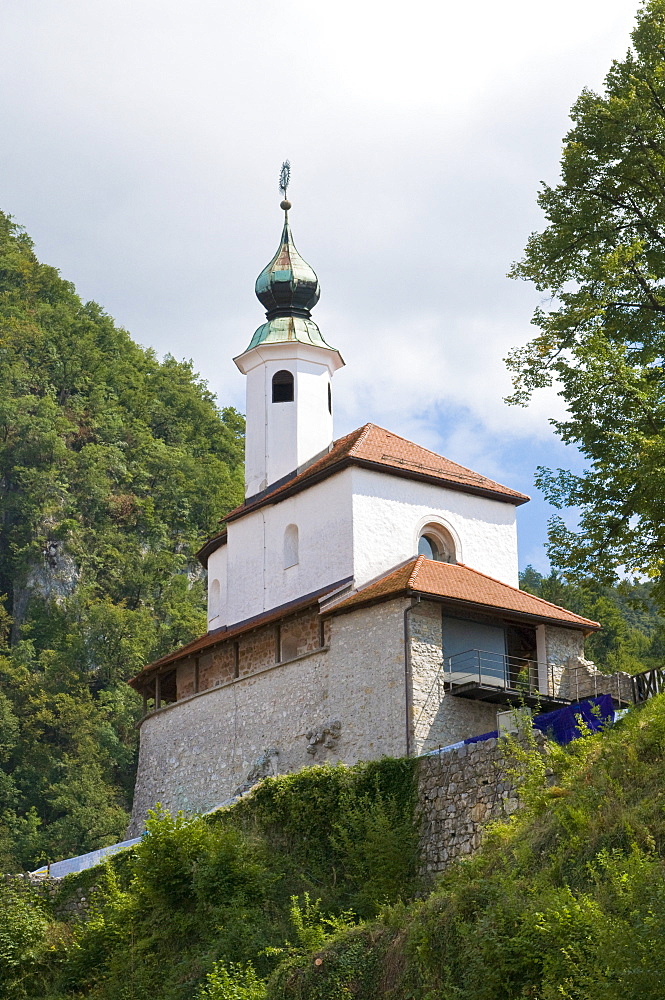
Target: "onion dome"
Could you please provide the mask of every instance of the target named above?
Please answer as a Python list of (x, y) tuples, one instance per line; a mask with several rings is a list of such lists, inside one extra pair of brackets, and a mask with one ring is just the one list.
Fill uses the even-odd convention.
[(333, 350), (324, 340), (317, 325), (311, 318), (310, 311), (319, 300), (320, 290), (317, 275), (296, 249), (288, 220), (288, 210), (291, 206), (290, 202), (283, 200), (280, 207), (285, 211), (285, 219), (279, 248), (273, 258), (256, 279), (255, 293), (266, 310), (267, 322), (257, 329), (247, 351), (263, 343), (275, 343), (297, 341)]
[(269, 320), (282, 316), (295, 316), (310, 317), (310, 311), (318, 302), (320, 295), (320, 288), (316, 273), (304, 260), (295, 248), (286, 210), (280, 246), (274, 257), (257, 278), (255, 289), (256, 295), (266, 310), (266, 315)]

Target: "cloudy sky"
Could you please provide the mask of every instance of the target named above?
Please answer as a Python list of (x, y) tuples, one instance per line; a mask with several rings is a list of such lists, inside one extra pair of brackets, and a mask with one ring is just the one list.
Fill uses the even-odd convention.
[(244, 381), (230, 359), (244, 349), (263, 315), (253, 293), (254, 278), (276, 250), (281, 224), (277, 179), (282, 159), (292, 160), (291, 221), (298, 249), (319, 274), (323, 295), (314, 315), (327, 341), (340, 349), (348, 365), (335, 378), (336, 434), (372, 420), (534, 496), (520, 511), (522, 565), (548, 566), (543, 548), (548, 510), (532, 484), (536, 465), (576, 467), (577, 458), (554, 439), (547, 420), (561, 411), (556, 394), (543, 392), (526, 411), (501, 402), (510, 385), (501, 358), (531, 336), (530, 318), (539, 296), (531, 287), (504, 276), (541, 220), (535, 200), (540, 181), (555, 182), (570, 107), (584, 86), (599, 89), (612, 59), (625, 55), (636, 8), (631, 0), (561, 0), (555, 5), (529, 0), (481, 0), (465, 6), (445, 0), (334, 0), (240, 0), (9, 0), (0, 8), (1, 207), (29, 230), (41, 259), (59, 268), (85, 299), (95, 299), (143, 345), (191, 359), (223, 404), (244, 409)]

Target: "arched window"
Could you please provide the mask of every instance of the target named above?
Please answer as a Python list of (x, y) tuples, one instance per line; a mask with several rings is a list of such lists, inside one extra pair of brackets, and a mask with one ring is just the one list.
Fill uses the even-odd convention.
[(455, 545), (451, 534), (442, 525), (431, 523), (424, 526), (421, 531), (418, 542), (418, 554), (432, 560), (450, 563), (456, 562), (456, 556)]
[(281, 370), (276, 372), (272, 379), (272, 402), (289, 402), (294, 400), (294, 378), (292, 372), (285, 370)]
[(294, 524), (289, 524), (285, 530), (284, 539), (284, 570), (299, 563), (299, 554), (298, 550), (299, 546), (298, 527)]
[(221, 608), (221, 588), (219, 579), (213, 579), (210, 585), (209, 598), (209, 620), (219, 615)]

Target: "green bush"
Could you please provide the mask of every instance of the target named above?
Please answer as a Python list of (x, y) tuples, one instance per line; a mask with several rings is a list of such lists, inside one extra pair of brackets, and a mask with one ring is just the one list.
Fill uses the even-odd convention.
[(39, 996), (45, 982), (48, 962), (51, 954), (49, 924), (44, 908), (35, 893), (0, 883), (0, 996), (5, 1000), (22, 1000), (26, 998)]
[(206, 977), (205, 985), (196, 993), (196, 1000), (265, 1000), (266, 994), (265, 983), (258, 978), (251, 964), (241, 965), (233, 963), (227, 967), (222, 961), (216, 963)]
[(190, 1000), (206, 975), (214, 973), (205, 990), (258, 989), (279, 963), (326, 943), (365, 915), (375, 914), (386, 899), (410, 899), (415, 890), (415, 761), (386, 760), (352, 767), (320, 767), (268, 780), (237, 805), (209, 816), (171, 816), (158, 808), (149, 820), (147, 836), (132, 850), (112, 857), (102, 867), (67, 878), (55, 899), (56, 907), (66, 904), (81, 886), (92, 905), (86, 919), (76, 924), (51, 980), (54, 996), (96, 1000)]

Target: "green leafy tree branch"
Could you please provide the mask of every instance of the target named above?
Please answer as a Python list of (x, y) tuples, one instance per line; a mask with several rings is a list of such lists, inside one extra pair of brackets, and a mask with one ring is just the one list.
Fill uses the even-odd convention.
[(624, 60), (613, 63), (601, 95), (585, 89), (571, 111), (573, 125), (564, 142), (560, 184), (543, 187), (538, 200), (548, 222), (544, 230), (531, 236), (523, 260), (514, 266), (512, 276), (532, 281), (545, 297), (532, 319), (540, 333), (527, 345), (512, 352), (507, 361), (514, 374), (514, 392), (509, 402), (525, 405), (535, 390), (556, 382), (568, 410), (566, 419), (553, 422), (563, 441), (577, 445), (589, 463), (583, 475), (540, 469), (537, 483), (556, 507), (576, 506), (581, 511), (579, 531), (571, 532), (560, 517), (551, 521), (550, 554), (554, 564), (573, 576), (595, 575), (609, 583), (623, 570), (655, 579), (660, 600), (665, 601), (665, 2), (649, 0), (641, 8), (632, 37), (633, 45)]

